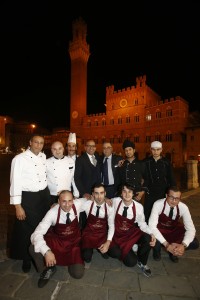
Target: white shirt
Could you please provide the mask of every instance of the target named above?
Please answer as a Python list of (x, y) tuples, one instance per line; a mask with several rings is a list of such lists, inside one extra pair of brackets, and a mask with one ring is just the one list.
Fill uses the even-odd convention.
[[(47, 251), (49, 249), (50, 249), (47, 245), (45, 239), (44, 241), (44, 236), (50, 227), (55, 225), (57, 220), (58, 210), (60, 206), (57, 204), (48, 211), (45, 216), (36, 228), (34, 232), (32, 233), (31, 238), (31, 242), (34, 246), (35, 253), (36, 252), (40, 252), (43, 256)], [(74, 200), (74, 204), (76, 208), (77, 214), (78, 219), (79, 219), (79, 215), (82, 210), (83, 212), (82, 208), (84, 204), (87, 200), (85, 198), (82, 198)], [(66, 224), (66, 216), (67, 212), (64, 212), (61, 208), (60, 213), (59, 225), (60, 224)], [(70, 214), (70, 220), (72, 221), (75, 219), (76, 215), (74, 214), (74, 210), (71, 208), (69, 212)]]
[[(186, 204), (179, 202), (178, 206), (179, 208), (179, 214), (181, 218), (182, 216), (183, 223), (186, 231), (182, 242), (188, 246), (193, 240), (195, 236), (196, 232), (189, 210)], [(165, 198), (156, 201), (153, 206), (149, 220), (149, 226), (153, 232), (156, 238), (159, 242), (163, 244), (166, 240), (165, 239), (161, 233), (157, 228), (158, 220), (159, 216), (163, 210)], [(166, 201), (166, 203), (164, 213), (167, 217), (169, 215), (170, 207)], [(176, 206), (173, 211), (173, 215), (172, 219), (176, 219), (177, 211)]]
[(37, 192), (43, 190), (47, 187), (46, 168), (46, 155), (41, 152), (37, 155), (36, 155), (28, 149), (26, 151), (15, 156), (12, 161), (11, 165), (10, 182), (11, 182), (10, 189), (10, 204), (21, 204), (22, 191)]
[[(133, 203), (135, 204), (136, 214), (135, 223), (138, 223), (139, 228), (144, 232), (151, 235), (152, 234), (152, 230), (149, 227), (145, 221), (143, 206), (142, 204), (134, 200), (133, 201), (128, 207), (129, 207), (127, 211), (127, 217), (128, 219), (132, 219), (134, 217), (133, 215), (133, 211), (132, 206), (133, 208)], [(124, 206), (126, 206), (124, 203), (121, 197), (116, 197), (112, 199), (115, 215), (119, 204), (121, 200), (122, 200), (122, 202), (119, 208), (118, 212), (119, 216), (123, 214)]]
[(67, 190), (71, 191), (71, 187), (73, 184), (73, 193), (75, 197), (79, 197), (79, 193), (74, 183), (74, 177), (75, 163), (73, 159), (69, 157), (65, 156), (61, 159), (57, 159), (53, 156), (47, 159), (47, 182), (50, 192), (51, 195), (58, 195), (58, 193), (62, 190)]
[[(109, 185), (113, 185), (114, 183), (114, 179), (113, 174), (111, 161), (112, 159), (112, 154), (106, 158), (109, 158), (107, 159), (108, 169), (108, 173)], [(105, 156), (103, 162), (105, 162), (106, 157)]]
[[(108, 225), (108, 229), (107, 240), (113, 241), (112, 240), (114, 233), (114, 211), (113, 207), (112, 207), (107, 204), (106, 205), (107, 209)], [(99, 211), (99, 218), (104, 218), (105, 216), (105, 203), (104, 203), (100, 205), (98, 204), (94, 201), (94, 204), (91, 213), (92, 215), (96, 216), (97, 206), (101, 206), (100, 210)], [(90, 210), (91, 204), (92, 206), (93, 201), (89, 200), (84, 204), (83, 208), (86, 213), (87, 217), (88, 215)]]

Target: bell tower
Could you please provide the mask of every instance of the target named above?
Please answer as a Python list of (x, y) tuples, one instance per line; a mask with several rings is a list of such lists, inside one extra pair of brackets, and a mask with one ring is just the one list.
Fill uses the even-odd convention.
[(87, 30), (87, 24), (82, 20), (84, 19), (80, 18), (72, 22), (72, 40), (69, 44), (69, 51), (71, 62), (71, 81), (70, 104), (70, 130), (73, 132), (77, 132), (77, 127), (80, 127), (82, 122), (82, 117), (86, 116), (87, 110), (87, 65), (90, 54), (90, 50), (86, 40)]

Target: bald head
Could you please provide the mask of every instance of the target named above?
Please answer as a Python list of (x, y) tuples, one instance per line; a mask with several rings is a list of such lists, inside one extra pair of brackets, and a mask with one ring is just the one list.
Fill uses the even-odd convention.
[(56, 142), (52, 142), (54, 143), (52, 144), (51, 149), (53, 156), (59, 159), (61, 159), (63, 157), (64, 153), (64, 147), (62, 143), (63, 142), (58, 141), (54, 141)]

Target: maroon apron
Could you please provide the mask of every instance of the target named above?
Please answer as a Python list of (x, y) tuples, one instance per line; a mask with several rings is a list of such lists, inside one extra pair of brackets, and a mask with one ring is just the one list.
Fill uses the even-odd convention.
[(77, 216), (77, 212), (75, 207), (73, 203), (72, 210), (73, 208), (76, 218), (69, 224), (59, 224), (60, 212), (61, 208), (59, 207), (58, 211), (57, 220), (55, 226), (51, 226), (50, 230), (45, 234), (44, 238), (47, 244), (51, 249), (55, 256), (57, 265), (68, 266), (74, 264), (84, 264), (83, 259), (82, 261), (81, 254), (80, 246), (81, 236)]
[(87, 222), (86, 226), (83, 230), (82, 235), (82, 247), (83, 249), (88, 248), (98, 248), (104, 243), (107, 241), (108, 227), (107, 215), (107, 211), (106, 202), (105, 205), (105, 216), (104, 218), (100, 218), (93, 215), (91, 213), (94, 203), (95, 202), (92, 202), (89, 213), (87, 218)]
[(180, 218), (179, 209), (178, 205), (176, 206), (177, 212), (177, 214), (175, 220), (173, 220), (164, 214), (164, 212), (166, 204), (166, 200), (165, 200), (162, 212), (161, 213), (159, 216), (158, 223), (157, 227), (166, 240), (170, 243), (181, 243), (184, 237), (185, 231), (184, 225), (179, 222)]
[(125, 258), (132, 248), (133, 245), (137, 243), (144, 233), (142, 232), (140, 228), (136, 227), (134, 222), (136, 217), (136, 210), (134, 202), (132, 207), (133, 213), (133, 217), (132, 219), (128, 219), (118, 214), (119, 208), (122, 202), (123, 201), (121, 201), (118, 206), (116, 213), (115, 220), (115, 232), (110, 247), (111, 248), (117, 244), (120, 248), (122, 252), (121, 257), (122, 261)]

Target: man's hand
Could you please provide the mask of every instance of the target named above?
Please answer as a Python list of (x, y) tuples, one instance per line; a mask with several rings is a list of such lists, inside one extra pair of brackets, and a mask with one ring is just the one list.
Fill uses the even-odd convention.
[(102, 254), (106, 253), (108, 251), (111, 241), (108, 240), (98, 248)]
[(83, 196), (83, 198), (86, 198), (88, 200), (93, 200), (93, 198), (91, 194), (87, 193), (86, 192)]
[(106, 198), (105, 197), (105, 202), (110, 206), (112, 207), (113, 201), (112, 203), (112, 199)]
[(173, 253), (172, 254), (176, 256), (182, 256), (185, 252), (185, 248), (183, 244), (172, 243), (172, 245), (174, 248), (173, 249)]
[(154, 247), (156, 243), (156, 239), (154, 235), (152, 233), (151, 237), (150, 246), (153, 247)]
[(48, 250), (45, 254), (44, 258), (45, 257), (46, 266), (49, 267), (56, 265), (56, 261), (54, 253), (50, 250)]
[(16, 206), (15, 204), (16, 214), (16, 218), (19, 220), (25, 220), (26, 219), (26, 215), (24, 210), (21, 205), (22, 204), (17, 204)]
[(141, 192), (138, 192), (134, 198), (135, 200), (140, 201), (142, 198), (145, 192), (143, 191), (139, 191)]

